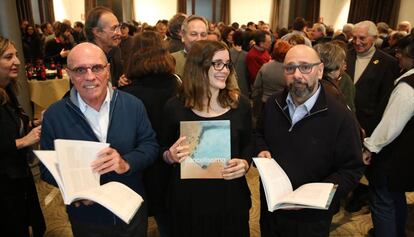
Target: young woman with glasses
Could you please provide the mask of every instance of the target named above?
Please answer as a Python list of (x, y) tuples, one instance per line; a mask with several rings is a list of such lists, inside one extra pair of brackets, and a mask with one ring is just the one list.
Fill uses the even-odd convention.
[[(165, 106), (164, 113), (163, 131), (161, 135), (161, 143), (164, 161), (172, 166), (172, 175), (170, 179), (168, 202), (172, 218), (172, 236), (249, 236), (249, 210), (251, 206), (250, 193), (245, 177), (251, 163), (252, 151), (251, 126), (251, 112), (248, 100), (241, 96), (238, 88), (236, 78), (229, 76), (234, 73), (227, 46), (220, 42), (203, 40), (194, 43), (187, 57), (182, 83), (177, 96), (170, 99)], [(224, 166), (221, 179), (180, 179), (180, 164), (189, 154), (189, 147), (184, 145), (186, 137), (179, 137), (180, 121), (230, 120), (231, 158)], [(215, 149), (214, 145), (208, 149)]]

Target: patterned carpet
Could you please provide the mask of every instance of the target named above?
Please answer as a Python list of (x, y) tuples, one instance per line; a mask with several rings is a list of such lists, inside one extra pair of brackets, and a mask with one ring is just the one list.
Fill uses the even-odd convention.
[[(67, 220), (67, 216), (64, 209), (63, 202), (59, 190), (48, 184), (39, 180), (37, 169), (34, 169), (34, 174), (37, 180), (36, 184), (47, 225), (47, 229), (45, 237), (68, 237), (72, 236), (70, 225)], [(368, 236), (367, 233), (372, 226), (370, 214), (368, 207), (363, 207), (359, 212), (351, 214), (341, 209), (341, 210), (334, 218), (332, 223), (330, 237), (359, 237)], [(259, 222), (259, 185), (259, 179), (257, 170), (252, 167), (247, 175), (249, 186), (252, 192), (252, 200), (253, 206), (250, 212), (250, 229), (252, 237), (260, 237)], [(409, 205), (409, 213), (407, 229), (407, 237), (414, 237), (414, 224), (413, 220), (414, 216), (414, 193), (407, 193), (407, 198)], [(150, 217), (149, 222), (148, 237), (159, 237), (154, 220)]]

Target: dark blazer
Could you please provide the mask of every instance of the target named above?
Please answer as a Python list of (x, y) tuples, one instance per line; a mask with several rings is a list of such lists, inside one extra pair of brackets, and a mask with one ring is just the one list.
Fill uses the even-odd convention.
[[(355, 85), (355, 99), (356, 115), (360, 124), (365, 131), (367, 136), (371, 134), (379, 122), (389, 97), (393, 89), (394, 85), (393, 86), (394, 81), (399, 75), (400, 69), (397, 60), (389, 55), (378, 49), (377, 48), (368, 65)], [(348, 52), (347, 61), (347, 72), (354, 81), (356, 57), (356, 51), (352, 49)]]

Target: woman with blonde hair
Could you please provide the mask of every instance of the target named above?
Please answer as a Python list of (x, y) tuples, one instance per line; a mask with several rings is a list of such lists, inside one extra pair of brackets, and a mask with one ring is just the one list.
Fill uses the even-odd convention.
[(40, 206), (32, 174), (27, 161), (28, 155), (31, 146), (39, 141), (41, 131), (40, 126), (35, 128), (28, 132), (29, 119), (20, 106), (16, 97), (16, 85), (18, 77), (18, 70), (20, 63), (14, 43), (0, 35), (0, 144), (0, 182), (2, 190), (0, 203), (3, 219), (1, 232), (4, 236), (25, 237), (30, 237), (29, 226), (32, 226), (32, 236), (37, 237), (43, 236), (46, 227)]
[[(169, 206), (172, 218), (172, 236), (232, 236), (236, 237), (249, 236), (249, 210), (251, 206), (250, 193), (245, 177), (250, 164), (252, 155), (251, 122), (251, 112), (248, 100), (240, 95), (235, 77), (230, 76), (234, 73), (228, 48), (223, 42), (203, 41), (195, 42), (188, 54), (182, 81), (182, 85), (177, 96), (169, 100), (165, 106), (163, 128), (161, 143), (164, 161), (172, 166), (172, 175), (170, 179), (169, 194)], [(181, 144), (187, 137), (179, 137), (180, 121), (206, 121), (222, 120), (230, 120), (231, 152), (231, 158), (224, 166), (221, 179), (180, 179), (180, 162), (188, 156), (189, 152), (188, 147)]]

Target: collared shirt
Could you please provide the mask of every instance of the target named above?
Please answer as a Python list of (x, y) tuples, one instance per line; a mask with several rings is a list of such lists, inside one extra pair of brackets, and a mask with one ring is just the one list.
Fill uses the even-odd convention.
[[(364, 139), (364, 144), (366, 148), (372, 152), (376, 153), (380, 152), (382, 148), (389, 144), (396, 138), (399, 136), (407, 123), (414, 115), (414, 90), (411, 86), (406, 83), (399, 83), (395, 88), (392, 93), (390, 97), (382, 118), (380, 122), (375, 129), (371, 135), (371, 136)], [(414, 74), (414, 69), (411, 69), (395, 80), (395, 83), (398, 83), (401, 79), (410, 75)]]
[(290, 93), (289, 91), (286, 101), (289, 111), (290, 119), (291, 117), (292, 124), (291, 128), (288, 130), (291, 130), (295, 124), (301, 120), (307, 115), (309, 115), (311, 110), (315, 104), (318, 97), (320, 93), (320, 85), (318, 85), (318, 88), (316, 92), (307, 100), (302, 104), (298, 106), (296, 106)]
[(85, 116), (87, 120), (93, 131), (101, 143), (102, 142), (106, 142), (107, 138), (107, 134), (109, 123), (110, 98), (110, 93), (107, 87), (107, 93), (105, 99), (100, 108), (98, 112), (93, 108), (88, 105), (81, 97), (78, 92), (77, 96), (79, 103), (79, 107), (81, 111)]

